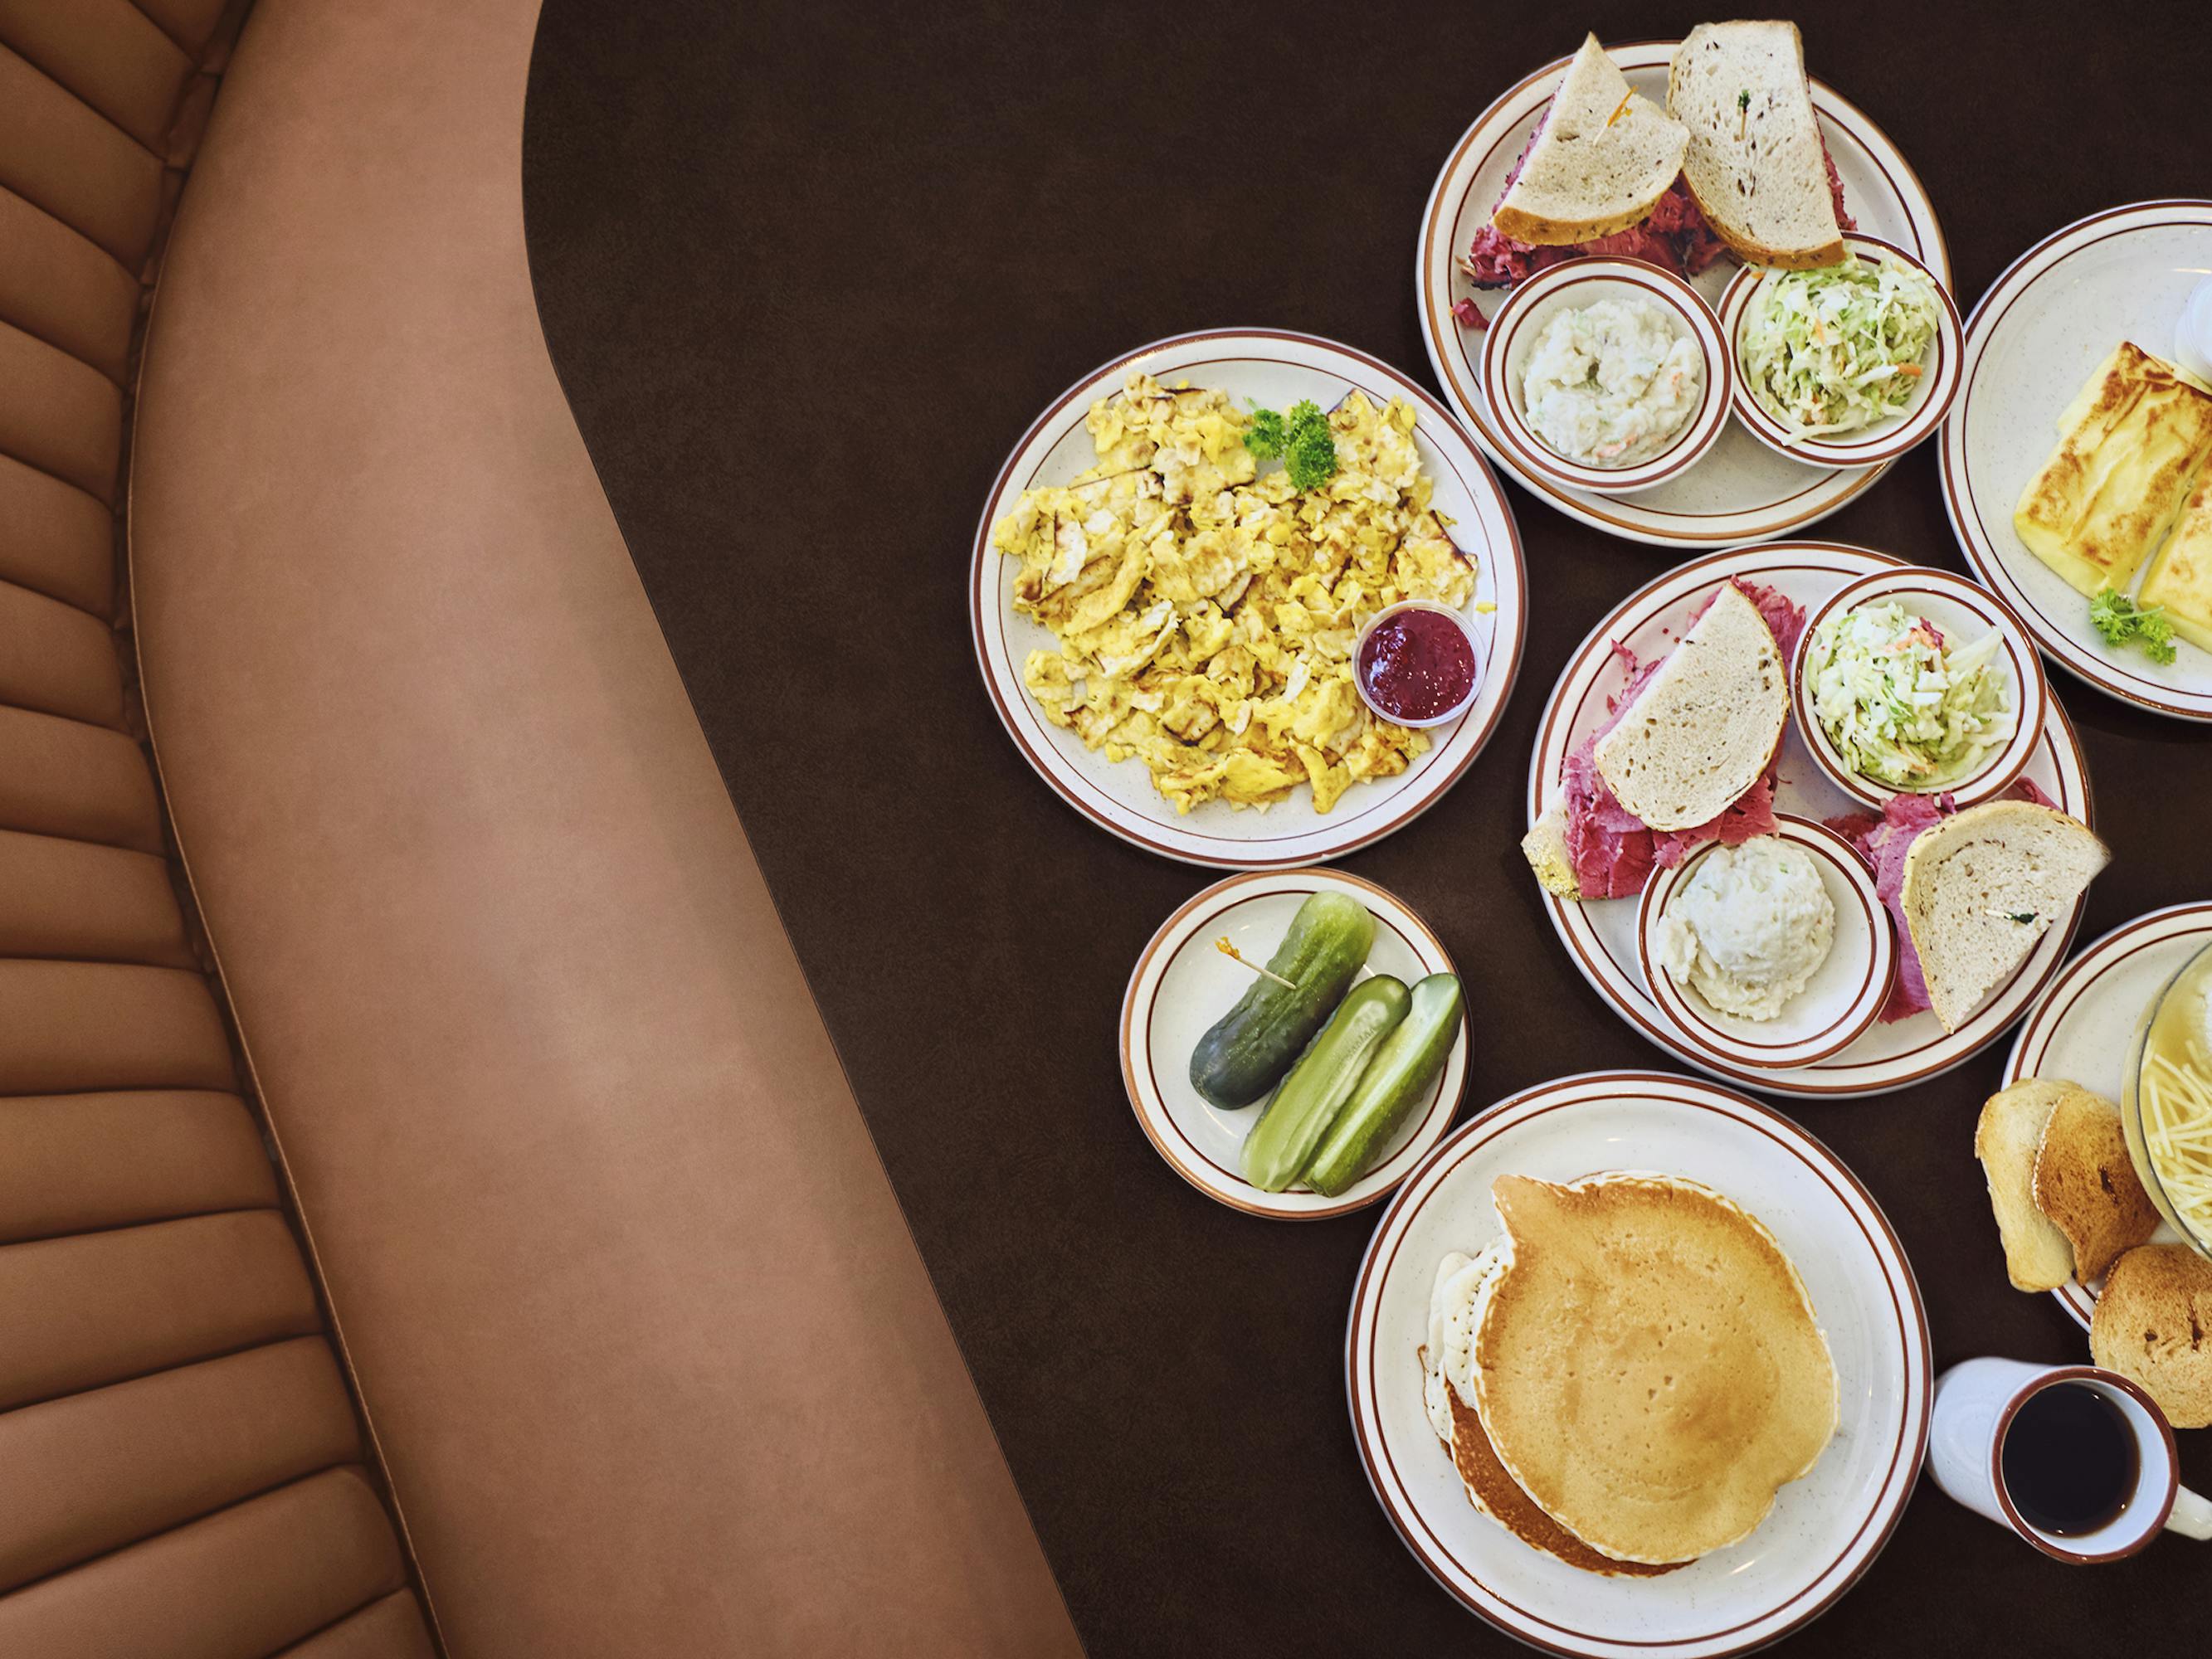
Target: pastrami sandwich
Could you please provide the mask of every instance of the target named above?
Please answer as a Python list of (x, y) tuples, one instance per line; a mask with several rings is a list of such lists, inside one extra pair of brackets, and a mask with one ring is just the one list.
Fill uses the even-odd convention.
[(1803, 624), (1802, 611), (1771, 588), (1735, 578), (1719, 586), (1674, 649), (1650, 665), (1636, 667), (1606, 722), (1569, 755), (1562, 768), (1563, 798), (1524, 836), (1522, 848), (1545, 888), (1564, 898), (1593, 899), (1630, 896), (1640, 892), (1656, 866), (1671, 867), (1708, 842), (1732, 845), (1774, 832), (1773, 766), (1789, 714), (1788, 659)]
[(1638, 258), (1692, 276), (1729, 251), (1746, 260), (1798, 269), (1835, 263), (1843, 257), (1842, 231), (1854, 227), (1844, 207), (1841, 183), (1820, 135), (1795, 24), (1783, 22), (1701, 24), (1679, 47), (1670, 66), (1667, 110), (1635, 93), (1592, 34), (1584, 40), (1509, 177), (1505, 190), (1461, 264), (1475, 287), (1507, 287), (1551, 264), (1585, 253)]
[(1947, 1031), (1956, 1030), (2021, 964), (2048, 929), (2068, 915), (2088, 884), (2110, 860), (2110, 851), (2085, 824), (2057, 809), (2032, 781), (2022, 780), (2002, 799), (1960, 810), (1948, 795), (1894, 795), (1881, 817), (1858, 813), (1829, 821), (1851, 842), (1875, 872), (1878, 893), (1893, 915), (1899, 939), (1898, 976), (1881, 1018), (1892, 1022), (1931, 1009)]

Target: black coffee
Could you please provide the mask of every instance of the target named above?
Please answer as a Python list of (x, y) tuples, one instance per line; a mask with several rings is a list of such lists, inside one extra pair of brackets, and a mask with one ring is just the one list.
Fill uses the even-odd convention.
[(2091, 1533), (2112, 1522), (2124, 1510), (2139, 1479), (2136, 1439), (2123, 1411), (2101, 1392), (2083, 1383), (2067, 1382), (2045, 1388), (2030, 1398), (2013, 1418), (2004, 1438), (2001, 1467), (2006, 1488), (2020, 1516), (2033, 1527), (2055, 1535)]

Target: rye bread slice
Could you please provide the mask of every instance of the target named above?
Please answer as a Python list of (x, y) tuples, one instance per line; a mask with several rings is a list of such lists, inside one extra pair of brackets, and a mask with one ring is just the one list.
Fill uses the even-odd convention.
[(2110, 860), (2110, 851), (2082, 823), (2050, 807), (2023, 801), (1995, 801), (1966, 808), (1923, 832), (1907, 852), (1900, 904), (1936, 1014), (1947, 1030), (1955, 1030), (2027, 957), (2048, 928), (2069, 914), (2086, 887)]
[(1776, 21), (1704, 23), (1692, 29), (1673, 56), (1669, 73), (1668, 111), (1686, 128), (1689, 138), (1682, 168), (1687, 188), (1716, 234), (1746, 263), (1795, 269), (1816, 268), (1840, 262), (1846, 252), (1828, 183), (1826, 161), (1803, 63), (1802, 38), (1795, 22)]
[(1711, 605), (1676, 645), (1613, 729), (1598, 740), (1592, 753), (1596, 769), (1622, 805), (1656, 831), (1668, 832), (1705, 825), (1737, 801), (1770, 765), (1788, 718), (1790, 695), (1787, 664), (1772, 631), (1756, 605), (1732, 582), (1722, 584)]
[(1492, 223), (1502, 234), (1534, 245), (1575, 245), (1612, 234), (1643, 221), (1681, 171), (1690, 135), (1660, 107), (1635, 92), (1591, 33), (1570, 64), (1516, 177), (1492, 214)]

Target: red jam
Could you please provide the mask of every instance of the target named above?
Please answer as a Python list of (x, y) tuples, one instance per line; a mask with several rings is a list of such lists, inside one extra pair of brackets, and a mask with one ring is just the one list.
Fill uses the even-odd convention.
[(1400, 720), (1428, 720), (1447, 714), (1468, 699), (1477, 681), (1474, 649), (1465, 629), (1451, 617), (1437, 611), (1413, 607), (1384, 619), (1370, 632), (1362, 647), (1357, 667), (1362, 686), (1374, 706)]

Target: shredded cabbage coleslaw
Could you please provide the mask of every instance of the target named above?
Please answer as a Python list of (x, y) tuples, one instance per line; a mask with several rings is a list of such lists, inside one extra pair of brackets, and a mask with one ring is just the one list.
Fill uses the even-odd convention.
[(1898, 413), (1909, 403), (1925, 371), (1923, 363), (1937, 333), (1942, 302), (1929, 277), (1913, 267), (1889, 258), (1875, 266), (1853, 255), (1840, 264), (1811, 270), (1768, 272), (1754, 291), (1739, 331), (1740, 357), (1748, 388), (1762, 410), (1800, 440), (1859, 430)]
[(2009, 678), (1994, 661), (2002, 638), (1994, 631), (1968, 643), (1950, 647), (1938, 629), (1894, 600), (1852, 609), (1820, 623), (1810, 644), (1814, 714), (1845, 763), (1863, 776), (1900, 790), (1918, 792), (1942, 788), (1964, 779), (1989, 751), (2008, 741), (2015, 730), (2016, 704)]

